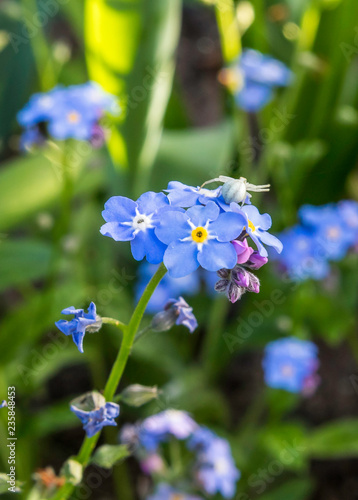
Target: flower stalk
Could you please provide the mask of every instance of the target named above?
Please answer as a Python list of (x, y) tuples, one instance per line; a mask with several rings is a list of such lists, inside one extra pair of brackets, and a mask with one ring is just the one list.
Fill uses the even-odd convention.
[[(123, 331), (123, 337), (120, 349), (106, 384), (103, 395), (106, 401), (112, 401), (124, 371), (139, 327), (149, 300), (166, 272), (165, 264), (161, 264), (145, 289), (135, 309), (128, 325), (112, 318), (102, 318), (103, 323), (115, 325)], [(96, 435), (90, 438), (86, 437), (76, 458), (77, 461), (86, 467), (90, 461), (92, 453), (101, 434), (97, 433)], [(65, 500), (69, 498), (75, 486), (66, 482), (50, 500)]]

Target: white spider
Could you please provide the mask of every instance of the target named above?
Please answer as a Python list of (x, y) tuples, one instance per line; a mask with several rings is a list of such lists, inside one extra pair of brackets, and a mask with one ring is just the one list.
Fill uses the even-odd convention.
[(236, 179), (226, 176), (221, 175), (217, 178), (215, 178), (205, 182), (202, 184), (201, 188), (206, 185), (213, 182), (222, 182), (224, 183), (221, 190), (221, 193), (226, 203), (229, 204), (232, 202), (241, 203), (245, 202), (246, 196), (253, 196), (247, 192), (249, 191), (256, 192), (269, 192), (270, 184), (256, 186), (256, 185), (248, 183), (246, 178), (242, 177)]

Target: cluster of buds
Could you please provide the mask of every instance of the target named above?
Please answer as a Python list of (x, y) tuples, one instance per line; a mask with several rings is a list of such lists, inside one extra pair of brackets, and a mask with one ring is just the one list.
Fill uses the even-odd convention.
[(263, 266), (268, 261), (267, 257), (263, 257), (257, 252), (248, 246), (246, 238), (244, 241), (235, 241), (236, 245), (236, 250), (238, 254), (238, 264), (232, 269), (220, 269), (217, 273), (220, 278), (215, 285), (215, 290), (220, 293), (225, 293), (231, 303), (234, 303), (241, 298), (244, 293), (248, 291), (250, 292), (259, 293), (260, 289), (260, 282), (256, 275), (254, 275), (250, 270), (256, 270)]

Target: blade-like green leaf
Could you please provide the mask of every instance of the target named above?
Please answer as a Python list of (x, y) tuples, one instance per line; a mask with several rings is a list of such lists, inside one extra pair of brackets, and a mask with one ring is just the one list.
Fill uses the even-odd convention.
[(137, 176), (138, 183), (136, 187), (138, 192), (145, 181), (143, 176), (148, 173), (158, 151), (162, 128), (162, 123), (171, 88), (174, 69), (174, 54), (178, 41), (181, 13), (181, 0), (87, 0), (85, 14), (85, 33), (88, 65), (91, 78), (97, 81), (107, 90), (120, 98), (122, 113), (112, 131), (110, 142), (110, 149), (113, 160), (119, 166), (130, 170), (131, 175)]
[(322, 459), (357, 457), (358, 455), (358, 419), (349, 419), (331, 423), (330, 423), (317, 429), (310, 434), (307, 444), (309, 453), (312, 457)]

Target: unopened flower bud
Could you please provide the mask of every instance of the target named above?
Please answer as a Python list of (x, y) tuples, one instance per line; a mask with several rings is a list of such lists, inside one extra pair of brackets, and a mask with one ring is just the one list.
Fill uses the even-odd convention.
[(138, 384), (135, 384), (128, 387), (123, 391), (121, 395), (121, 399), (125, 404), (136, 407), (139, 407), (151, 401), (158, 398), (159, 393), (157, 387), (149, 387)]

